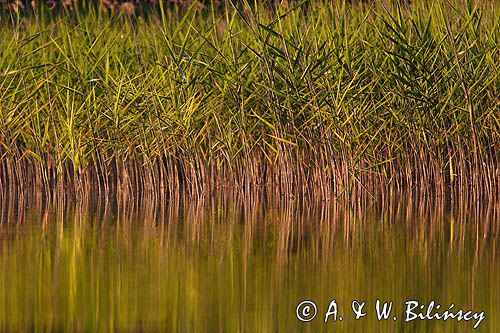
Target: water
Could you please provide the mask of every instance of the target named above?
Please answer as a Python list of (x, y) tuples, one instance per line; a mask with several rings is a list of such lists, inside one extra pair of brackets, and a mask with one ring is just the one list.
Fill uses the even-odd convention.
[[(5, 332), (26, 331), (46, 332), (70, 331), (253, 332), (339, 331), (352, 332), (470, 332), (477, 321), (435, 320), (416, 320), (405, 323), (405, 301), (417, 300), (427, 305), (433, 299), (445, 309), (453, 302), (456, 309), (484, 311), (486, 317), (479, 325), (478, 332), (499, 332), (500, 297), (500, 252), (497, 244), (500, 224), (497, 205), (471, 206), (424, 200), (400, 200), (390, 205), (346, 206), (330, 203), (303, 205), (296, 203), (261, 204), (255, 202), (163, 205), (159, 207), (146, 203), (115, 208), (77, 203), (38, 208), (34, 206), (2, 207), (0, 233), (0, 330)], [(303, 323), (296, 318), (296, 307), (303, 300), (313, 300), (319, 312), (313, 321)], [(377, 299), (393, 302), (393, 310), (388, 320), (377, 320), (374, 306)], [(324, 322), (325, 312), (333, 298), (338, 306), (337, 321)], [(353, 300), (365, 301), (365, 317), (355, 320), (351, 305)]]

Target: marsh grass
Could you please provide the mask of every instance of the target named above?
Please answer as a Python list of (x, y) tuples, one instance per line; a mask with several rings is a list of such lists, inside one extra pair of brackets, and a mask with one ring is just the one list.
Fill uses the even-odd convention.
[(226, 11), (162, 8), (158, 15), (140, 16), (114, 15), (91, 9), (50, 17), (17, 17), (16, 24), (2, 16), (0, 27), (0, 185), (3, 193), (37, 193), (49, 199), (65, 192), (80, 198), (92, 192), (111, 197), (170, 199), (183, 195), (202, 197), (218, 192), (298, 198), (388, 198), (403, 190), (422, 195), (485, 198), (498, 197), (500, 173), (498, 150), (500, 127), (499, 97), (500, 53), (500, 11), (497, 2), (456, 1), (443, 3), (435, 1), (402, 5), (378, 1), (376, 6), (344, 3), (328, 4), (307, 1), (273, 11), (259, 5), (226, 6)]

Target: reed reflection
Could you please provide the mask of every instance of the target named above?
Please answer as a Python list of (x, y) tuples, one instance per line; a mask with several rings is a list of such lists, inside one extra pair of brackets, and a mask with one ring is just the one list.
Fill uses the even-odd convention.
[[(331, 329), (331, 325), (343, 330), (388, 331), (402, 330), (454, 332), (471, 328), (469, 324), (430, 321), (411, 324), (396, 322), (379, 322), (374, 318), (355, 322), (348, 310), (353, 298), (372, 303), (379, 298), (402, 305), (406, 299), (433, 300), (486, 311), (487, 319), (481, 326), (482, 331), (499, 331), (495, 316), (500, 309), (499, 302), (492, 297), (500, 292), (497, 281), (500, 271), (497, 241), (499, 232), (498, 204), (492, 202), (479, 206), (407, 197), (390, 204), (306, 203), (299, 201), (283, 201), (276, 203), (261, 198), (240, 201), (220, 199), (196, 203), (179, 201), (161, 204), (146, 200), (136, 204), (85, 201), (50, 203), (10, 201), (7, 207), (1, 205), (0, 254), (0, 327), (2, 331), (37, 330), (106, 331), (110, 330), (211, 331), (319, 331)], [(295, 307), (301, 299), (313, 299), (324, 309), (334, 297), (347, 317), (342, 324), (323, 324), (321, 318), (306, 325), (300, 324), (295, 316)]]

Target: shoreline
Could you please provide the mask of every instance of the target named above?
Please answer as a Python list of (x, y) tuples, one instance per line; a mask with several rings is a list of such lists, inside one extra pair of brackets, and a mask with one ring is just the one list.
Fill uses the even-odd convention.
[(192, 160), (175, 157), (165, 157), (149, 160), (146, 156), (136, 159), (110, 158), (106, 164), (89, 163), (86, 167), (76, 167), (70, 162), (58, 166), (53, 163), (33, 161), (25, 158), (19, 161), (6, 158), (0, 161), (0, 193), (14, 193), (33, 192), (48, 198), (65, 192), (68, 197), (80, 198), (85, 196), (175, 198), (182, 196), (194, 198), (210, 197), (222, 193), (246, 197), (255, 195), (277, 197), (287, 200), (343, 200), (352, 201), (361, 199), (375, 201), (408, 193), (415, 196), (453, 199), (459, 197), (493, 202), (500, 197), (500, 170), (495, 154), (488, 163), (483, 163), (481, 169), (468, 160), (453, 161), (453, 169), (446, 165), (439, 167), (435, 160), (430, 166), (419, 162), (419, 157), (409, 160), (395, 160), (372, 167), (347, 160), (321, 158), (320, 162), (312, 156), (305, 161), (296, 156), (288, 160), (278, 159), (272, 164), (264, 156), (237, 160), (230, 164), (226, 163), (207, 162), (198, 156)]

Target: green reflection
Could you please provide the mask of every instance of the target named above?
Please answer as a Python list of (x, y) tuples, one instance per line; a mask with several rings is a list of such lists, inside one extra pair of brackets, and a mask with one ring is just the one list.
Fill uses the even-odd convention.
[[(424, 302), (434, 300), (446, 308), (453, 302), (458, 308), (486, 311), (486, 318), (479, 327), (481, 332), (498, 332), (499, 294), (498, 208), (492, 205), (477, 208), (418, 200), (405, 200), (393, 205), (344, 207), (336, 204), (308, 205), (298, 204), (214, 203), (203, 205), (160, 206), (146, 203), (127, 209), (78, 204), (26, 209), (3, 207), (0, 231), (0, 327), (1, 331), (152, 331), (175, 332), (293, 332), (297, 331), (394, 332), (449, 332), (470, 331), (474, 322), (439, 321), (420, 321), (404, 324), (404, 301), (414, 299)], [(295, 316), (295, 306), (304, 299), (315, 300), (320, 314), (311, 323), (301, 323)], [(396, 320), (377, 321), (374, 309), (375, 299), (394, 302)], [(329, 303), (333, 298), (338, 303), (343, 322), (322, 323)], [(350, 306), (354, 299), (367, 302), (365, 318), (355, 322)]]

